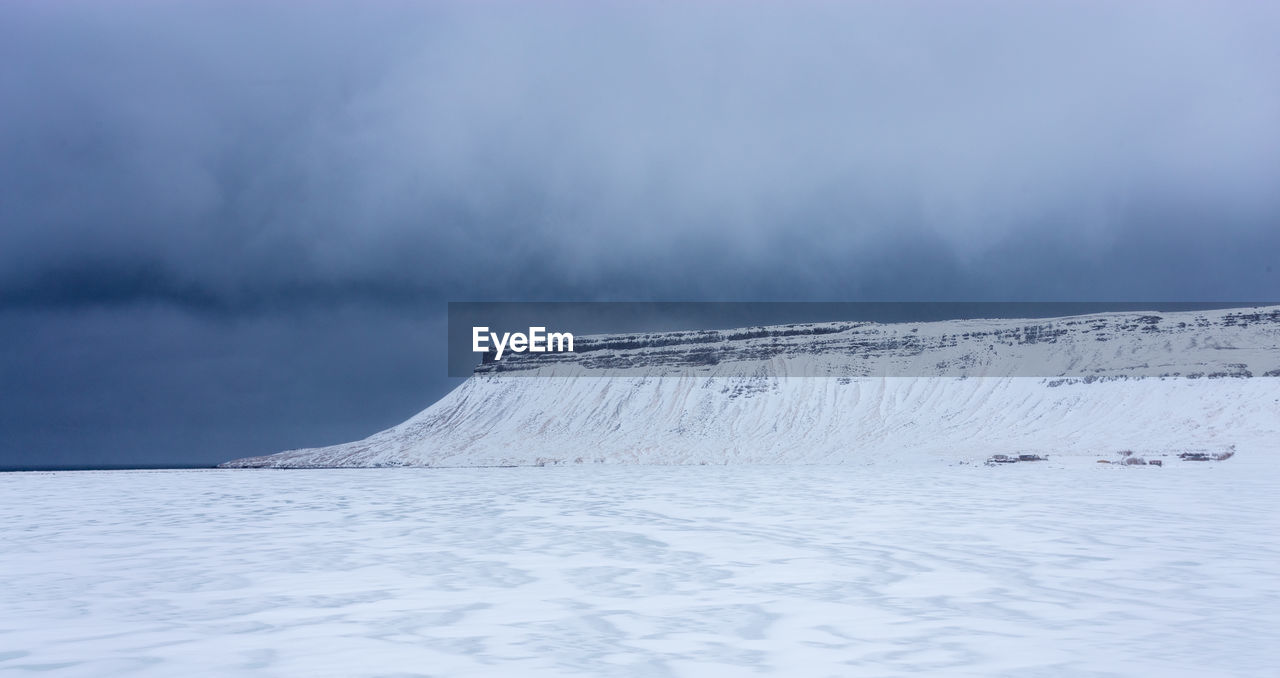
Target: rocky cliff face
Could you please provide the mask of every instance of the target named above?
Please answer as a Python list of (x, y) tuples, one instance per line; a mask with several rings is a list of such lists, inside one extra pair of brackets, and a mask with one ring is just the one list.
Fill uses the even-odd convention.
[(228, 467), (475, 466), (575, 463), (852, 463), (901, 455), (934, 454), (976, 458), (992, 453), (1096, 454), (1126, 448), (1157, 453), (1238, 445), (1262, 450), (1280, 437), (1280, 319), (1280, 306), (1222, 311), (1170, 313), (1114, 313), (1041, 320), (982, 320), (908, 324), (830, 323), (706, 331), (578, 337), (575, 354), (524, 354), (480, 365), (466, 383), (409, 421), (358, 442), (227, 462)]
[(1051, 377), (1152, 376), (1181, 377), (1280, 375), (1280, 306), (1237, 310), (1186, 313), (1112, 313), (1039, 320), (972, 320), (923, 323), (821, 323), (720, 330), (578, 337), (575, 353), (509, 354), (502, 360), (477, 366), (476, 375), (601, 376), (824, 376), (847, 377), (880, 376), (1047, 376)]

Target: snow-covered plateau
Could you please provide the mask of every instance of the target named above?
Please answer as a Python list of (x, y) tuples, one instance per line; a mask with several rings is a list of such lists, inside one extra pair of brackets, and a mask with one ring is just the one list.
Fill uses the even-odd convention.
[[(790, 676), (1249, 677), (1273, 675), (1280, 664), (1280, 492), (1280, 307), (1191, 313), (1115, 314), (1031, 321), (994, 320), (904, 325), (836, 324), (584, 338), (582, 352), (545, 362), (483, 363), (467, 382), (410, 421), (359, 442), (230, 462), (243, 467), (402, 467), (277, 471), (242, 470), (0, 473), (0, 673), (68, 676)], [(983, 465), (989, 454), (1048, 454), (1048, 461)]]
[(1241, 454), (1227, 461), (1130, 467), (1073, 457), (996, 467), (924, 459), (869, 465), (576, 466), (536, 468), (0, 473), (0, 674), (69, 677), (136, 676), (396, 677), (683, 676), (947, 676), (1233, 678), (1272, 676), (1280, 664), (1280, 532), (1277, 457)]
[(1108, 457), (1124, 449), (1147, 455), (1191, 452), (1257, 454), (1273, 450), (1280, 435), (1280, 306), (1189, 312), (1128, 312), (1029, 320), (964, 320), (924, 323), (829, 323), (704, 331), (578, 337), (574, 353), (519, 355), (481, 364), (465, 383), (410, 420), (360, 441), (231, 461), (225, 467), (509, 466), (611, 463), (692, 465), (738, 463), (859, 464), (924, 455), (974, 460), (993, 454), (1027, 453)]

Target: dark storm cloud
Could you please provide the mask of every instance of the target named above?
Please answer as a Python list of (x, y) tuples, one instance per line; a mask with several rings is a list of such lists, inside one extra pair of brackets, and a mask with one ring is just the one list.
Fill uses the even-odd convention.
[(429, 349), (444, 338), (443, 320), (418, 314), (390, 314), (356, 308), (303, 310), (284, 315), (190, 313), (166, 304), (136, 304), (109, 308), (8, 310), (0, 319), (0, 468), (76, 465), (210, 465), (249, 453), (267, 454), (289, 448), (337, 443), (357, 439), (406, 419), (457, 384), (445, 377), (445, 352)]
[[(1264, 275), (1280, 209), (1280, 13), (1269, 3), (1071, 3), (655, 4), (587, 3), (515, 4), (12, 3), (0, 8), (0, 299), (11, 307), (153, 300), (198, 308), (224, 309), (350, 299), (391, 301), (490, 297), (889, 296), (1196, 296), (1202, 289), (1180, 277), (1161, 287), (1148, 283), (1173, 258), (1199, 277), (1243, 276), (1223, 292), (1242, 297), (1274, 295), (1276, 277)], [(1049, 269), (1070, 277), (1050, 283), (1034, 272)]]

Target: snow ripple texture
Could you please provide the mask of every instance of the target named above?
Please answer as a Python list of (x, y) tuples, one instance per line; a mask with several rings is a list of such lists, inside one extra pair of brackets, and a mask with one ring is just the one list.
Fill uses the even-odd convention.
[(574, 467), (498, 469), (21, 473), (0, 475), (0, 674), (58, 676), (862, 676), (1247, 677), (1273, 675), (1280, 659), (1280, 588), (1275, 456), (1237, 457), (1221, 463), (1168, 462), (1164, 469), (1052, 461), (993, 468), (928, 463), (863, 466)]

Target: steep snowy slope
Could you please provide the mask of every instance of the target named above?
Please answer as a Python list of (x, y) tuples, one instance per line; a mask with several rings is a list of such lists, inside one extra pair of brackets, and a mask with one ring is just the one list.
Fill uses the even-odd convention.
[(1226, 311), (1170, 313), (1114, 313), (1045, 320), (954, 321), (918, 324), (827, 323), (724, 331), (581, 337), (577, 353), (482, 365), (467, 382), (412, 419), (359, 442), (227, 462), (229, 467), (478, 466), (560, 463), (848, 463), (926, 453), (972, 458), (1011, 452), (1106, 454), (1122, 449), (1153, 453), (1237, 446), (1242, 452), (1266, 449), (1280, 436), (1280, 306)]

